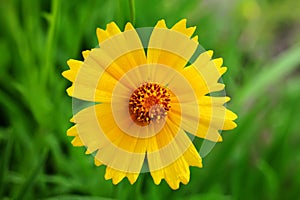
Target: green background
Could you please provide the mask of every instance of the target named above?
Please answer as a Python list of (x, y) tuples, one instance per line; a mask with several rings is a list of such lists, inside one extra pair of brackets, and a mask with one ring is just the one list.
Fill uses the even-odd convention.
[[(300, 16), (296, 9), (300, 7), (300, 1), (292, 0), (235, 0), (229, 1), (205, 0), (162, 0), (136, 0), (133, 10), (128, 1), (107, 0), (65, 1), (12, 0), (8, 1), (0, 0), (0, 182), (0, 199), (167, 199), (298, 199), (300, 188), (300, 57)], [(84, 155), (85, 148), (75, 148), (70, 145), (71, 138), (66, 136), (66, 130), (72, 125), (68, 121), (72, 115), (71, 100), (64, 91), (71, 84), (61, 76), (61, 72), (68, 68), (66, 62), (69, 58), (82, 59), (81, 51), (97, 46), (96, 27), (104, 28), (108, 22), (115, 21), (122, 29), (127, 21), (135, 21), (135, 27), (151, 27), (162, 17), (170, 27), (182, 18), (187, 18), (189, 26), (197, 26), (196, 33), (202, 46), (215, 52), (214, 57), (222, 56), (229, 71), (223, 77), (228, 95), (233, 99), (228, 106), (239, 115), (237, 129), (223, 133), (223, 142), (218, 144), (208, 156), (203, 159), (204, 165), (202, 169), (191, 168), (191, 182), (187, 185), (182, 185), (178, 191), (172, 191), (164, 181), (158, 186), (154, 184), (149, 173), (140, 175), (137, 182), (132, 186), (125, 178), (117, 187), (104, 180), (105, 167), (94, 167), (92, 156)]]

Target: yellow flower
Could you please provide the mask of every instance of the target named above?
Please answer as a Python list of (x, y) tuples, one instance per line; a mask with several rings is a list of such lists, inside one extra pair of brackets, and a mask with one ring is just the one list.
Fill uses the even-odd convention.
[[(114, 22), (108, 24), (106, 30), (97, 29), (97, 35), (100, 47), (83, 52), (84, 62), (71, 59), (67, 62), (70, 68), (62, 75), (73, 83), (67, 90), (68, 95), (77, 99), (95, 103), (77, 112), (70, 121), (76, 124), (67, 131), (67, 136), (75, 136), (71, 143), (75, 146), (85, 146), (88, 154), (93, 154), (96, 166), (107, 165), (105, 179), (111, 179), (114, 184), (119, 183), (126, 176), (132, 185), (137, 179), (140, 173), (149, 170), (156, 185), (164, 178), (172, 189), (179, 189), (180, 182), (187, 185), (190, 178), (189, 166), (202, 167), (202, 159), (193, 144), (191, 135), (215, 142), (223, 141), (218, 131), (232, 129), (237, 126), (233, 121), (238, 117), (223, 105), (231, 99), (225, 96), (213, 96), (212, 92), (224, 90), (224, 84), (217, 82), (228, 68), (222, 66), (222, 58), (212, 59), (213, 51), (206, 51), (199, 54), (199, 46), (197, 36), (191, 38), (196, 27), (186, 28), (186, 20), (181, 20), (170, 29), (167, 28), (164, 20), (160, 20), (153, 29), (146, 31), (142, 29), (138, 31), (128, 22), (123, 33)], [(150, 38), (146, 39), (146, 32), (151, 33)], [(73, 104), (75, 111), (77, 105)]]

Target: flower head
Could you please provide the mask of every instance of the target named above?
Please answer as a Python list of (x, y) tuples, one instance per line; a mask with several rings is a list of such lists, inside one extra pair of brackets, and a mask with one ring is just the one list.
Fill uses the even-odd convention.
[[(232, 129), (236, 127), (234, 121), (237, 117), (234, 113), (225, 108), (224, 104), (229, 101), (229, 97), (224, 96), (213, 96), (213, 92), (224, 90), (224, 84), (218, 82), (222, 74), (228, 69), (222, 66), (222, 58), (212, 59), (212, 51), (199, 52), (200, 47), (197, 36), (191, 38), (196, 27), (186, 28), (186, 20), (181, 20), (170, 29), (167, 28), (164, 20), (160, 20), (154, 28), (136, 30), (130, 23), (126, 24), (124, 32), (121, 32), (117, 25), (113, 22), (107, 25), (106, 30), (97, 29), (97, 35), (100, 47), (83, 52), (84, 61), (68, 60), (69, 69), (62, 75), (73, 83), (71, 87), (67, 89), (67, 93), (75, 99), (92, 102), (93, 104), (75, 113), (71, 121), (76, 124), (67, 131), (67, 135), (75, 137), (71, 143), (75, 146), (85, 146), (88, 154), (93, 154), (96, 166), (107, 165), (105, 179), (112, 179), (113, 183), (117, 184), (126, 176), (132, 185), (144, 168), (149, 170), (155, 183), (159, 184), (164, 178), (172, 189), (179, 189), (180, 182), (187, 185), (190, 178), (189, 166), (202, 167), (202, 160), (192, 141), (193, 137), (187, 134), (215, 142), (223, 141), (219, 131)], [(72, 104), (78, 109), (76, 104)]]

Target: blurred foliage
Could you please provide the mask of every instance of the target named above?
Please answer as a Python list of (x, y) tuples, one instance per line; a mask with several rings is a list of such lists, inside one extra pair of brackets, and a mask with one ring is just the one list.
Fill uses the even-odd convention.
[(48, 0), (44, 1), (32, 0), (0, 0), (0, 104), (1, 121), (0, 125), (0, 198), (9, 199), (135, 199), (261, 199), (297, 199), (300, 186), (300, 137), (299, 133), (300, 103), (300, 14), (294, 10), (300, 7), (300, 1), (290, 0), (234, 0), (230, 1), (206, 0), (170, 0), (135, 1), (135, 27), (154, 26), (157, 20), (165, 18), (169, 27), (182, 18), (187, 18), (190, 26), (198, 25), (195, 34), (199, 35), (199, 42), (207, 49), (214, 49), (215, 57), (222, 56), (229, 69), (223, 79), (227, 86), (226, 92), (232, 97), (229, 107), (239, 114), (238, 129), (224, 133), (224, 142), (216, 145), (212, 152), (204, 159), (204, 169), (191, 169), (191, 182), (177, 191), (172, 191), (164, 181), (158, 187), (152, 182), (150, 174), (141, 174), (137, 182), (132, 187), (126, 179), (116, 186), (109, 181), (104, 180), (104, 167), (94, 167), (92, 156), (84, 156), (84, 148), (73, 148), (65, 132), (71, 125), (68, 120), (71, 116), (71, 98), (66, 95), (65, 89), (71, 84), (61, 77), (61, 72), (67, 68), (66, 62), (69, 58), (82, 59), (80, 51), (94, 47), (97, 43), (95, 32), (96, 27), (104, 28), (108, 22), (115, 21), (121, 28), (131, 18), (129, 1), (105, 0), (70, 1)]

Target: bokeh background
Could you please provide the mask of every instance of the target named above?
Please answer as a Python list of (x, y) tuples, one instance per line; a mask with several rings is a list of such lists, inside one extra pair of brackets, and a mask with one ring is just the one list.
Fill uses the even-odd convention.
[[(85, 1), (33, 0), (0, 0), (0, 164), (0, 199), (183, 199), (299, 199), (300, 183), (300, 18), (300, 0), (167, 0), (135, 1), (134, 12), (130, 12), (130, 0), (89, 0)], [(132, 186), (125, 178), (117, 187), (104, 180), (105, 167), (94, 167), (92, 156), (84, 155), (85, 148), (75, 148), (70, 145), (71, 138), (67, 137), (65, 132), (72, 125), (68, 121), (72, 114), (71, 99), (64, 90), (71, 84), (61, 76), (61, 72), (68, 68), (66, 62), (69, 58), (82, 59), (81, 51), (97, 46), (96, 27), (105, 28), (107, 23), (114, 21), (123, 29), (126, 22), (135, 20), (135, 27), (151, 27), (161, 18), (166, 19), (169, 28), (182, 18), (187, 18), (189, 26), (197, 26), (196, 32), (203, 47), (214, 50), (216, 57), (223, 56), (225, 65), (229, 68), (223, 79), (226, 84), (226, 91), (232, 99), (228, 106), (239, 115), (238, 128), (232, 131), (223, 132), (224, 141), (216, 145), (212, 152), (203, 160), (204, 169), (191, 169), (191, 182), (187, 185), (182, 185), (178, 191), (172, 191), (164, 181), (158, 186), (154, 185), (150, 174), (141, 174), (137, 182)]]

